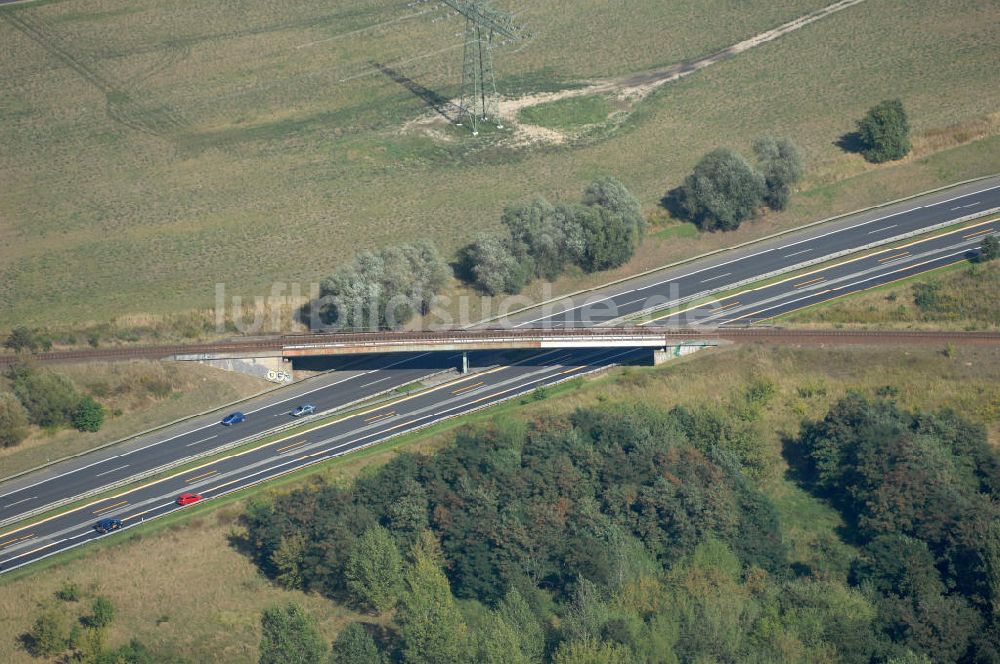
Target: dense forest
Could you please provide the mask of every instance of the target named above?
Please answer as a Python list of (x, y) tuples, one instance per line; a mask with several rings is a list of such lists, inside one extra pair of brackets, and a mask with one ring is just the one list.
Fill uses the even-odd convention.
[(564, 417), (542, 417), (529, 423), (505, 419), (460, 431), (452, 445), (432, 456), (404, 454), (347, 487), (323, 485), (252, 504), (247, 515), (249, 552), (275, 583), (324, 594), (390, 620), (350, 625), (333, 644), (332, 662), (474, 662), (1000, 662), (1000, 523), (995, 498), (1000, 471), (984, 430), (951, 413), (909, 413), (888, 400), (845, 395), (821, 421), (807, 422), (784, 450), (795, 481), (842, 513), (844, 541), (860, 552), (849, 571), (834, 573), (835, 565), (790, 563), (778, 516), (762, 486), (763, 444), (751, 421), (769, 393), (767, 384), (752, 385), (735, 408), (666, 409), (636, 404), (599, 405)]

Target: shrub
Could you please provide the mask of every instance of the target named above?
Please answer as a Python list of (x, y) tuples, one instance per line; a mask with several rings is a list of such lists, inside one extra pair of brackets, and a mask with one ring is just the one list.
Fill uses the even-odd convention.
[(91, 432), (97, 432), (101, 427), (105, 419), (105, 410), (102, 405), (89, 396), (85, 396), (79, 403), (72, 416), (72, 423), (75, 428), (80, 431)]
[(50, 350), (52, 343), (48, 334), (43, 330), (35, 328), (29, 328), (25, 326), (18, 326), (12, 329), (10, 334), (4, 342), (3, 346), (16, 352), (28, 351), (33, 353), (42, 350), (46, 351)]
[(22, 404), (12, 393), (0, 393), (0, 447), (12, 447), (17, 445), (28, 436), (28, 414)]
[(81, 595), (81, 591), (79, 587), (76, 583), (69, 582), (65, 582), (62, 586), (55, 594), (58, 599), (68, 602), (74, 602), (79, 600)]
[(58, 426), (66, 424), (71, 420), (76, 409), (80, 402), (80, 397), (72, 383), (63, 375), (46, 371), (37, 371), (32, 368), (22, 366), (11, 371), (14, 392), (27, 411), (31, 423), (41, 426)]

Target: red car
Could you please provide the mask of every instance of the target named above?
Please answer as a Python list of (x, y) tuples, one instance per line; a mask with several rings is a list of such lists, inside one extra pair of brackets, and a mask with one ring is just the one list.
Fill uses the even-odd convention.
[(189, 505), (196, 502), (200, 501), (203, 497), (201, 495), (192, 493), (183, 493), (176, 500), (177, 504), (182, 506)]

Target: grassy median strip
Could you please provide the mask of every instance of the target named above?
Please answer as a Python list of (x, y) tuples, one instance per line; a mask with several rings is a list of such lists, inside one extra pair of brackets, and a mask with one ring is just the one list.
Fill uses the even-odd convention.
[(894, 250), (911, 246), (947, 235), (960, 233), (983, 225), (997, 222), (1000, 217), (993, 217), (986, 220), (977, 219), (954, 226), (938, 229), (929, 233), (902, 239), (873, 249), (851, 254), (796, 270), (756, 281), (750, 284), (711, 295), (697, 298), (689, 302), (642, 315), (633, 319), (627, 319), (627, 323), (643, 325), (665, 317), (692, 310), (714, 302), (718, 302), (773, 285), (815, 274), (834, 267), (867, 259)]
[[(311, 477), (327, 475), (331, 480), (344, 473), (337, 473), (343, 466), (366, 465), (367, 460), (388, 454), (403, 447), (409, 447), (419, 441), (430, 441), (433, 448), (443, 442), (442, 435), (461, 427), (512, 412), (527, 403), (540, 401), (579, 390), (584, 384), (584, 376), (542, 388), (484, 409), (451, 418), (321, 461), (197, 503), (190, 507), (130, 526), (112, 536), (90, 541), (86, 545), (59, 552), (19, 569), (13, 570), (0, 576), (0, 585), (67, 563), (98, 551), (162, 531), (183, 522), (202, 517), (262, 492), (273, 492)], [(258, 447), (273, 444), (276, 439), (261, 443)], [(68, 508), (54, 512), (53, 516), (70, 511)], [(192, 469), (170, 473), (179, 476)], [(360, 410), (344, 418), (356, 416), (364, 412)]]
[(14, 532), (30, 526), (130, 492), (142, 487), (166, 480), (218, 462), (222, 460), (254, 451), (360, 415), (375, 409), (386, 407), (417, 396), (422, 393), (465, 380), (479, 374), (470, 374), (428, 388), (417, 382), (408, 385), (419, 385), (391, 399), (380, 401), (370, 401), (362, 402), (351, 408), (304, 424), (300, 427), (294, 427), (211, 455), (200, 457), (188, 463), (179, 465), (144, 479), (58, 507), (31, 518), (10, 524), (4, 528), (4, 532)]

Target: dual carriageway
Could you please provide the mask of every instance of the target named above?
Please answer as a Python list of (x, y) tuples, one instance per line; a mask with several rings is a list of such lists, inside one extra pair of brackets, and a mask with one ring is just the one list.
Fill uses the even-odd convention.
[[(997, 233), (996, 211), (1000, 210), (1000, 180), (992, 179), (823, 224), (649, 274), (488, 323), (505, 330), (478, 329), (403, 339), (381, 334), (382, 348), (366, 347), (371, 338), (318, 337), (252, 341), (259, 353), (277, 352), (288, 357), (332, 354), (331, 344), (347, 344), (353, 356), (340, 358), (337, 370), (256, 398), (239, 407), (249, 416), (245, 424), (220, 428), (220, 413), (209, 413), (0, 483), (0, 554), (3, 572), (102, 537), (91, 528), (98, 518), (113, 517), (128, 526), (180, 509), (173, 499), (182, 492), (196, 492), (210, 499), (525, 393), (617, 364), (645, 361), (651, 345), (753, 340), (774, 343), (872, 343), (877, 337), (857, 332), (799, 332), (737, 327), (764, 321), (796, 309), (970, 258), (985, 235)], [(455, 364), (464, 351), (474, 372), (379, 405), (359, 406), (371, 397), (398, 389)], [(289, 411), (305, 400), (316, 405), (319, 413), (302, 427), (290, 428)], [(123, 349), (136, 358), (202, 352), (187, 346), (171, 349)], [(898, 336), (895, 342), (937, 343), (933, 332)], [(230, 347), (210, 346), (203, 352), (246, 353), (248, 343), (233, 343)], [(965, 335), (967, 343), (998, 343), (996, 334)], [(78, 355), (51, 359), (98, 359), (99, 351), (80, 351)], [(618, 330), (624, 320), (639, 320), (641, 329)], [(482, 341), (492, 336), (506, 344), (489, 346)], [(938, 235), (918, 237), (937, 228)]]

